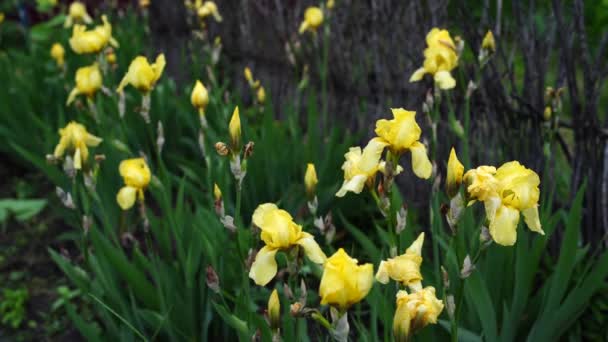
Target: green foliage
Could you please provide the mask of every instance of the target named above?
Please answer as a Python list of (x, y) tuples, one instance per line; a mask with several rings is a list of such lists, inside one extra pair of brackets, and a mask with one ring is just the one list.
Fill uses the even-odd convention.
[(0, 222), (4, 223), (10, 216), (10, 215), (14, 215), (15, 218), (20, 221), (26, 221), (30, 219), (35, 216), (43, 210), (47, 203), (47, 200), (43, 199), (30, 200), (22, 199), (0, 199)]
[(15, 329), (21, 325), (25, 318), (25, 306), (29, 297), (28, 289), (24, 288), (14, 290), (6, 288), (2, 290), (2, 295), (0, 299), (0, 311), (1, 323), (9, 326)]
[[(126, 89), (126, 116), (118, 115), (119, 100), (113, 91), (135, 55), (149, 52), (144, 44), (148, 39), (140, 18), (131, 13), (113, 21), (115, 38), (126, 43), (117, 51), (118, 69), (107, 69), (103, 80), (110, 94), (97, 93), (94, 102), (99, 122), (93, 118), (83, 99), (68, 108), (65, 103), (77, 67), (93, 63), (94, 57), (68, 54), (66, 71), (57, 68), (47, 53), (55, 39), (67, 45), (68, 32), (60, 28), (61, 16), (29, 29), (26, 49), (12, 48), (0, 53), (0, 77), (7, 85), (0, 93), (0, 140), (0, 151), (21, 164), (44, 173), (52, 184), (70, 194), (75, 208), (62, 207), (51, 194), (49, 207), (63, 218), (83, 259), (69, 260), (50, 247), (49, 254), (75, 289), (61, 288), (53, 309), (64, 308), (74, 325), (88, 341), (141, 340), (201, 341), (213, 338), (248, 340), (255, 334), (268, 341), (273, 335), (262, 315), (272, 288), (280, 289), (282, 336), (285, 341), (315, 341), (328, 334), (322, 324), (289, 315), (290, 305), (300, 299), (305, 307), (321, 309), (315, 314), (329, 317), (327, 307), (320, 307), (317, 292), (321, 269), (305, 260), (300, 270), (304, 284), (287, 274), (266, 287), (255, 286), (248, 276), (248, 255), (262, 246), (255, 229), (249, 229), (252, 212), (260, 203), (275, 202), (293, 215), (306, 231), (314, 234), (328, 255), (341, 247), (363, 262), (379, 263), (391, 255), (390, 246), (394, 237), (401, 253), (424, 227), (423, 214), (428, 212), (430, 223), (422, 269), (425, 285), (435, 286), (439, 298), (460, 294), (454, 322), (444, 309), (437, 326), (420, 331), (419, 340), (443, 340), (456, 331), (455, 338), (462, 341), (554, 340), (564, 335), (584, 313), (593, 297), (605, 292), (608, 273), (608, 253), (590, 255), (588, 247), (580, 245), (583, 189), (579, 190), (571, 208), (554, 208), (551, 194), (544, 192), (540, 217), (546, 236), (532, 235), (521, 223), (515, 247), (483, 246), (478, 239), (483, 223), (473, 209), (467, 209), (454, 236), (448, 231), (440, 207), (449, 200), (435, 190), (427, 207), (408, 209), (406, 230), (396, 237), (389, 231), (372, 198), (366, 194), (335, 200), (335, 193), (342, 180), (343, 155), (358, 137), (348, 135), (339, 123), (321, 131), (322, 110), (317, 107), (317, 94), (313, 90), (299, 94), (308, 99), (305, 116), (290, 106), (281, 111), (282, 120), (267, 106), (247, 106), (236, 95), (224, 96), (232, 85), (220, 76), (229, 65), (211, 65), (209, 57), (192, 56), (189, 85), (181, 88), (164, 75), (151, 93), (151, 125), (138, 114), (141, 97), (133, 88)], [(397, 285), (374, 285), (367, 298), (348, 312), (351, 336), (359, 340), (391, 340)], [(57, 130), (72, 120), (85, 124), (89, 131), (105, 140), (90, 153), (104, 156), (88, 166), (73, 179), (46, 159), (58, 141)], [(236, 105), (240, 105), (244, 141), (255, 142), (254, 154), (247, 161), (247, 174), (242, 185), (242, 207), (236, 204), (240, 194), (227, 160), (213, 152), (214, 143), (228, 140), (227, 123)], [(144, 154), (154, 176), (142, 207), (121, 212), (114, 198), (123, 184), (118, 174), (119, 161)], [(320, 214), (332, 213), (338, 233), (330, 243), (318, 233), (306, 208), (303, 178), (307, 162), (315, 163), (320, 182), (317, 188)], [(199, 116), (189, 103), (189, 91), (196, 78), (210, 87), (210, 104), (206, 111), (208, 129), (203, 130), (204, 152), (199, 145)], [(0, 310), (3, 323), (17, 327), (22, 323), (27, 290), (4, 290)], [(36, 215), (47, 205), (47, 200), (0, 200), (0, 222), (10, 213), (25, 221)], [(222, 188), (224, 210), (235, 219), (237, 234), (225, 228), (214, 209), (213, 183)], [(466, 255), (475, 256), (476, 268), (468, 279), (460, 279), (461, 269)], [(388, 214), (394, 216), (405, 200), (394, 190)], [(549, 252), (548, 241), (557, 235), (562, 236), (558, 255)], [(282, 252), (277, 255), (280, 270), (288, 265), (290, 256)], [(161, 151), (158, 147), (158, 123), (162, 123), (165, 141)], [(442, 282), (441, 264), (447, 270), (450, 286)], [(218, 275), (217, 292), (210, 274), (213, 269)], [(605, 306), (597, 305), (592, 312), (605, 312)], [(202, 75), (202, 65), (210, 67), (210, 74)], [(469, 136), (467, 123), (460, 138)], [(291, 299), (285, 285), (294, 293)]]

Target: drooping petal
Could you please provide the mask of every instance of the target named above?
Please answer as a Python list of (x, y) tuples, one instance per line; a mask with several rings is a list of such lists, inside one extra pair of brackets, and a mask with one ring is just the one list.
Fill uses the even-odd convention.
[(522, 210), (522, 213), (524, 217), (524, 220), (529, 229), (542, 235), (544, 235), (544, 232), (541, 226), (540, 220), (539, 217), (538, 208), (536, 205), (535, 207)]
[(430, 178), (432, 171), (432, 165), (427, 155), (426, 148), (423, 144), (417, 141), (412, 144), (410, 148), (412, 155), (412, 167), (414, 172), (419, 178), (426, 179)]
[(486, 213), (486, 217), (489, 221), (493, 221), (496, 215), (497, 210), (502, 206), (502, 203), (501, 198), (496, 195), (492, 195), (487, 198), (484, 202), (485, 211)]
[(411, 82), (415, 82), (419, 81), (423, 78), (426, 73), (426, 71), (424, 67), (420, 67), (422, 68), (417, 69), (411, 76), (409, 80)]
[(302, 237), (295, 243), (299, 245), (304, 249), (305, 253), (309, 259), (315, 263), (319, 264), (323, 264), (327, 258), (325, 254), (317, 243), (312, 235), (308, 233), (304, 232), (300, 234)]
[(499, 207), (494, 218), (490, 223), (490, 228), (489, 226), (490, 233), (494, 241), (499, 244), (505, 246), (511, 246), (515, 244), (517, 236), (517, 225), (519, 221), (519, 210), (503, 205)]
[(378, 270), (375, 276), (376, 280), (381, 283), (386, 285), (389, 281), (389, 263), (386, 261), (381, 261), (380, 266), (379, 264)]
[(276, 249), (273, 249), (265, 245), (257, 254), (255, 260), (250, 269), (249, 276), (257, 285), (264, 286), (270, 282), (273, 279), (277, 272), (277, 264), (275, 258), (277, 251)]
[(362, 191), (365, 184), (367, 180), (367, 175), (357, 175), (349, 180), (345, 180), (342, 186), (336, 194), (337, 197), (341, 197), (345, 196), (348, 191), (353, 192), (358, 194)]
[(395, 312), (393, 324), (393, 332), (396, 342), (408, 341), (410, 334), (410, 327), (412, 318), (410, 314), (410, 310), (408, 306), (408, 295), (406, 291), (400, 290), (397, 294), (397, 308)]
[(75, 169), (78, 170), (82, 169), (82, 159), (81, 150), (80, 148), (76, 148), (73, 158), (74, 158), (73, 164)]
[(127, 210), (131, 208), (134, 204), (136, 199), (137, 190), (138, 189), (133, 187), (127, 186), (125, 186), (121, 188), (116, 197), (117, 202), (119, 205), (123, 210)]
[(371, 289), (373, 284), (374, 275), (373, 274), (373, 265), (369, 263), (358, 267), (357, 270), (357, 282), (358, 296), (352, 301), (358, 302), (365, 298)]
[(377, 170), (380, 158), (384, 149), (388, 144), (388, 143), (379, 138), (375, 138), (370, 140), (363, 150), (359, 166), (360, 170), (370, 176)]
[(53, 154), (55, 158), (59, 158), (63, 156), (67, 147), (67, 142), (66, 140), (62, 138), (55, 148), (54, 152)]
[(434, 79), (435, 81), (441, 89), (451, 89), (455, 87), (456, 83), (455, 79), (452, 76), (449, 71), (440, 71), (436, 73), (435, 74)]
[(75, 100), (76, 96), (78, 96), (80, 93), (76, 86), (70, 93), (66, 102), (67, 107), (68, 106)]
[(88, 133), (87, 134), (85, 138), (85, 143), (87, 146), (94, 147), (98, 146), (103, 140), (103, 139), (96, 136), (92, 134)]

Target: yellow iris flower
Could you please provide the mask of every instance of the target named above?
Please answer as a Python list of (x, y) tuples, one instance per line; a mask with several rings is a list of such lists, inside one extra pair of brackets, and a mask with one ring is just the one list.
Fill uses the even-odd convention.
[(74, 151), (73, 160), (74, 168), (78, 170), (82, 168), (83, 163), (86, 163), (89, 154), (88, 147), (97, 147), (102, 141), (102, 139), (89, 133), (86, 129), (86, 127), (76, 122), (72, 121), (63, 128), (59, 129), (60, 140), (54, 151), (54, 158), (60, 158), (68, 151)]
[(206, 88), (201, 81), (197, 80), (195, 86), (192, 91), (191, 96), (191, 102), (194, 107), (198, 109), (200, 114), (203, 115), (204, 111), (207, 106), (209, 102), (209, 96), (208, 92)]
[(51, 48), (50, 53), (51, 57), (56, 61), (57, 66), (61, 67), (64, 65), (65, 61), (65, 50), (61, 44), (59, 43), (54, 43)]
[(76, 96), (81, 94), (86, 96), (92, 98), (95, 94), (102, 86), (102, 75), (97, 63), (92, 64), (94, 65), (79, 68), (76, 73), (75, 79), (76, 85), (72, 90), (69, 95), (66, 104), (69, 105), (73, 102)]
[(452, 148), (449, 157), (447, 167), (446, 192), (451, 199), (457, 194), (462, 182), (463, 175), (464, 171), (464, 167), (458, 159), (456, 154), (454, 148)]
[(71, 47), (74, 52), (78, 54), (97, 53), (99, 52), (109, 44), (115, 47), (118, 47), (118, 43), (112, 36), (112, 27), (107, 18), (107, 16), (102, 16), (103, 25), (97, 25), (94, 29), (87, 31), (85, 26), (81, 25), (75, 25), (73, 29), (72, 36), (69, 41)]
[(379, 138), (373, 138), (362, 151), (360, 147), (351, 147), (345, 155), (345, 161), (342, 167), (344, 171), (344, 181), (340, 189), (336, 194), (337, 197), (343, 197), (348, 191), (360, 194), (366, 183), (373, 180), (381, 165), (380, 160), (383, 150), (388, 144)]
[(151, 91), (162, 75), (166, 62), (164, 54), (159, 54), (154, 64), (150, 64), (145, 56), (138, 56), (132, 61), (126, 74), (121, 81), (117, 89), (118, 92), (122, 92), (125, 86), (129, 84), (144, 93)]
[(367, 296), (373, 284), (373, 265), (369, 263), (362, 265), (358, 265), (357, 259), (352, 258), (341, 248), (328, 259), (325, 264), (319, 288), (319, 294), (323, 305), (329, 304), (337, 308), (342, 311), (347, 309)]
[(223, 19), (220, 14), (216, 4), (212, 1), (206, 1), (201, 5), (203, 6), (198, 7), (197, 13), (200, 18), (203, 19), (209, 16), (213, 16), (214, 18), (217, 22), (221, 22)]
[(5, 14), (2, 12), (0, 12), (0, 24), (2, 24), (5, 18)]
[(393, 153), (400, 154), (407, 150), (411, 151), (412, 157), (412, 167), (415, 174), (420, 178), (427, 179), (431, 176), (432, 170), (432, 164), (428, 158), (425, 145), (419, 141), (421, 133), (421, 129), (415, 119), (416, 112), (404, 110), (403, 108), (393, 108), (391, 110), (395, 118), (390, 120), (382, 119), (377, 121), (375, 131), (379, 138), (386, 142)]
[(424, 240), (424, 233), (421, 233), (415, 241), (411, 245), (404, 254), (381, 262), (376, 275), (376, 280), (383, 284), (388, 284), (389, 278), (399, 282), (405, 286), (409, 286), (412, 291), (417, 291), (423, 288), (422, 287), (421, 282), (423, 278), (420, 272), (420, 266), (423, 260), (421, 255), (422, 247)]
[(86, 6), (82, 3), (78, 1), (75, 1), (69, 6), (68, 15), (66, 18), (64, 25), (66, 28), (71, 26), (75, 23), (82, 23), (91, 24), (92, 20), (86, 9)]
[(305, 11), (304, 15), (304, 19), (300, 26), (299, 31), (300, 35), (306, 31), (316, 32), (317, 28), (323, 23), (323, 14), (322, 10), (318, 7), (308, 7)]
[(326, 260), (326, 256), (314, 239), (313, 235), (302, 231), (302, 227), (294, 222), (291, 216), (287, 211), (279, 209), (275, 204), (269, 203), (258, 205), (253, 215), (252, 222), (261, 229), (261, 238), (266, 245), (257, 253), (255, 260), (250, 269), (249, 276), (258, 285), (263, 286), (267, 284), (273, 279), (277, 272), (277, 264), (275, 258), (276, 253), (281, 250), (287, 250), (300, 245), (310, 260), (318, 264), (323, 264)]
[(447, 30), (441, 30), (437, 28), (433, 28), (426, 36), (427, 47), (424, 51), (424, 55), (425, 59), (422, 67), (416, 70), (410, 78), (410, 82), (420, 81), (427, 73), (432, 75), (439, 88), (444, 89), (450, 89), (455, 87), (456, 81), (449, 72), (458, 65), (458, 55), (452, 38)]
[(127, 210), (133, 206), (137, 197), (140, 201), (144, 201), (144, 190), (149, 185), (151, 177), (151, 172), (143, 158), (133, 158), (121, 162), (119, 166), (119, 172), (124, 181), (125, 186), (120, 189), (116, 197), (117, 202), (123, 210)]
[(470, 198), (484, 202), (487, 219), (490, 223), (490, 234), (496, 243), (506, 246), (511, 246), (516, 242), (517, 234), (517, 227), (521, 212), (529, 229), (544, 235), (539, 218), (538, 208), (540, 177), (533, 171), (526, 168), (517, 161), (513, 161), (503, 164), (499, 169), (489, 166), (481, 166), (476, 169), (467, 171), (464, 178)]
[(412, 335), (429, 324), (436, 324), (438, 317), (441, 313), (444, 307), (443, 301), (436, 298), (435, 287), (430, 286), (409, 294), (405, 290), (401, 290), (397, 293), (396, 298), (397, 307), (394, 318), (393, 327), (393, 332), (395, 337), (395, 341), (400, 342), (404, 342), (409, 341)]

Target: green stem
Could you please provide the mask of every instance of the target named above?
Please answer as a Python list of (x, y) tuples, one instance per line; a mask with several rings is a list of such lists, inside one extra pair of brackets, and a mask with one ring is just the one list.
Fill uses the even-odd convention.
[(325, 317), (318, 312), (315, 312), (310, 316), (323, 326), (330, 331), (333, 329), (331, 323), (325, 319)]
[(329, 23), (326, 23), (324, 28), (323, 45), (322, 78), (322, 86), (323, 108), (323, 114), (324, 124), (327, 128), (328, 120), (328, 69), (329, 47), (329, 36), (330, 32)]

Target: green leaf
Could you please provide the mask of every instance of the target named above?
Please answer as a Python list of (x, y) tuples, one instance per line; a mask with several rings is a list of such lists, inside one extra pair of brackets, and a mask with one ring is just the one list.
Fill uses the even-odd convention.
[(465, 289), (468, 299), (469, 297), (477, 313), (483, 329), (485, 340), (490, 341), (497, 341), (497, 318), (495, 310), (488, 290), (480, 275), (481, 270), (472, 273), (466, 281), (465, 285)]
[(249, 333), (249, 329), (246, 322), (233, 315), (229, 313), (225, 307), (215, 302), (212, 302), (214, 308), (224, 321), (226, 323), (236, 330), (239, 334), (243, 335), (247, 335)]
[(26, 221), (30, 219), (39, 213), (43, 210), (47, 203), (47, 199), (2, 199), (0, 202), (0, 222), (3, 222), (7, 220), (9, 216), (9, 214), (13, 214), (16, 218), (18, 220), (22, 222)]

